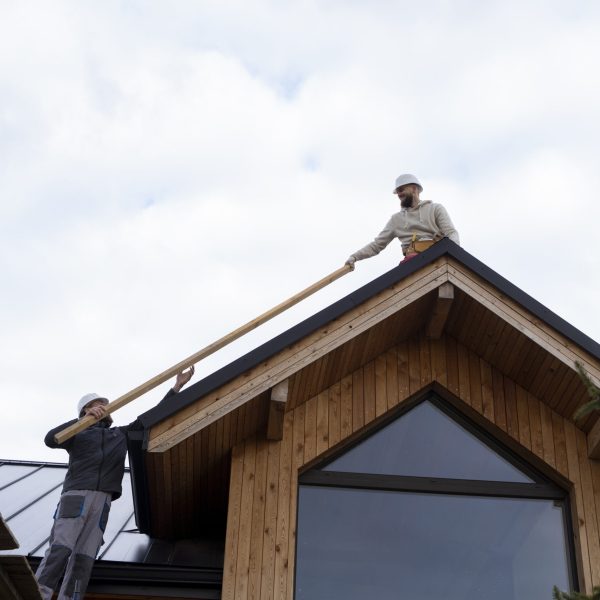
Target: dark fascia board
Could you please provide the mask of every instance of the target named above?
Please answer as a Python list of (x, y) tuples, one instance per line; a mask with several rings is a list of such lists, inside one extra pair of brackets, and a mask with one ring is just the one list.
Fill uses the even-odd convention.
[[(600, 345), (481, 262), (449, 239), (445, 238), (420, 255), (396, 267), (319, 312), (177, 394), (173, 395), (139, 417), (144, 428), (144, 432), (130, 432), (136, 439), (130, 439), (129, 448), (136, 521), (141, 532), (146, 533), (150, 531), (151, 520), (144, 456), (150, 428), (175, 413), (320, 328), (384, 290), (445, 255), (452, 257), (541, 320), (596, 358), (600, 360)], [(144, 439), (140, 443), (140, 433)]]
[[(132, 593), (132, 587), (137, 588), (141, 586), (149, 587), (158, 595), (163, 588), (172, 588), (180, 590), (178, 597), (185, 597), (181, 590), (188, 588), (199, 590), (221, 590), (223, 573), (221, 569), (201, 567), (180, 567), (141, 563), (127, 563), (111, 561), (95, 561), (90, 581), (90, 587), (88, 591), (92, 591), (97, 586), (113, 586), (122, 593), (127, 592)], [(34, 572), (41, 561), (41, 557), (26, 557)], [(120, 594), (115, 591), (116, 596)]]
[(319, 312), (177, 394), (160, 403), (138, 417), (144, 428), (148, 429), (257, 365), (371, 298), (377, 294), (446, 254), (458, 261), (544, 322), (596, 358), (600, 360), (600, 345), (471, 255), (448, 238), (444, 238), (429, 249), (410, 261), (403, 263)]

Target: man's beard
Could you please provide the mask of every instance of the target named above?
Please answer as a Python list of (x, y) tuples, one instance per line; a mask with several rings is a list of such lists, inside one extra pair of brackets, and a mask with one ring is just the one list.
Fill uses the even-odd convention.
[(404, 196), (404, 195), (400, 197), (400, 202), (402, 207), (407, 208), (413, 207), (412, 206), (413, 202), (413, 198), (412, 194), (409, 194)]

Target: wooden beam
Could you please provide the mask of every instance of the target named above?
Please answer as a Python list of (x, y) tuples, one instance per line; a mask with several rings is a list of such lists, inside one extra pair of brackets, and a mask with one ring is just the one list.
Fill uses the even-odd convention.
[(288, 399), (289, 381), (289, 377), (276, 385), (271, 390), (267, 429), (267, 439), (277, 441), (283, 440), (283, 428), (285, 408)]
[(454, 298), (454, 286), (449, 282), (444, 282), (438, 289), (438, 294), (426, 328), (426, 334), (429, 339), (440, 339), (443, 333)]
[(600, 460), (600, 418), (595, 424), (590, 431), (587, 436), (588, 452), (588, 456), (593, 459)]
[[(274, 307), (253, 320), (245, 324), (156, 376), (113, 401), (108, 404), (105, 409), (107, 414), (112, 413), (203, 359), (276, 316), (353, 270), (353, 267), (346, 264), (325, 277)], [(83, 417), (73, 424), (58, 433), (54, 436), (56, 442), (61, 444), (98, 421), (94, 416), (89, 415)]]
[(438, 260), (385, 290), (331, 322), (227, 384), (151, 428), (148, 446), (148, 452), (164, 452), (184, 439), (209, 425), (253, 398), (274, 386), (316, 360), (394, 314), (438, 287), (448, 279), (446, 256)]

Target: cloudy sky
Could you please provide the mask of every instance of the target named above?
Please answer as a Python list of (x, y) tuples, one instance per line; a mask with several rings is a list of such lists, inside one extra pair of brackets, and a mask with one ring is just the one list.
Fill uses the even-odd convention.
[[(600, 219), (600, 4), (595, 0), (526, 0), (456, 1), (352, 0), (52, 1), (0, 0), (0, 393), (3, 401), (0, 458), (64, 461), (66, 454), (47, 449), (41, 440), (48, 429), (74, 416), (77, 399), (89, 390), (116, 398), (341, 266), (349, 254), (372, 239), (399, 205), (391, 192), (396, 175), (413, 171), (423, 181), (425, 198), (444, 203), (459, 230), (464, 248), (594, 339), (600, 340), (598, 223)], [(398, 264), (401, 246), (395, 241), (387, 250), (293, 310), (198, 366), (197, 379)], [(126, 423), (152, 406), (169, 387), (165, 385), (116, 414), (117, 423)]]

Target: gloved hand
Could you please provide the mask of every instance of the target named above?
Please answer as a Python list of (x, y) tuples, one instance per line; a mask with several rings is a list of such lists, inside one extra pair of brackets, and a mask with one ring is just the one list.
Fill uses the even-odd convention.
[(349, 266), (353, 271), (355, 267), (356, 258), (352, 255), (346, 260), (345, 264)]

